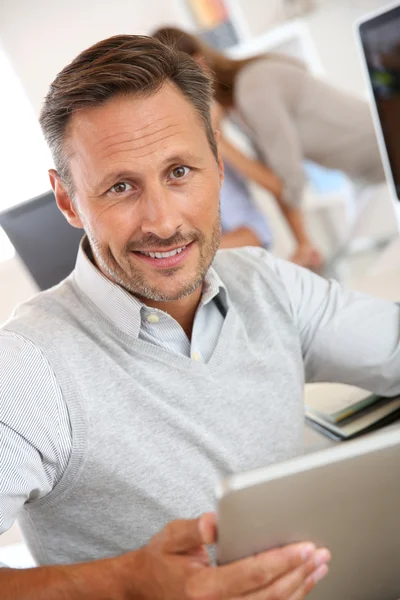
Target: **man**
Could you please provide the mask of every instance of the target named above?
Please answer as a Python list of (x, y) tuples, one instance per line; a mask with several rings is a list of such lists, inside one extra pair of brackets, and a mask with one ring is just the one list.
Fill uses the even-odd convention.
[(120, 36), (103, 41), (81, 54), (56, 77), (45, 100), (40, 121), (57, 166), (49, 174), (59, 207), (71, 225), (85, 229), (87, 237), (81, 248), (73, 276), (21, 306), (2, 330), (0, 341), (0, 529), (4, 532), (17, 517), (39, 568), (23, 571), (0, 569), (1, 600), (106, 599), (302, 599), (326, 573), (330, 553), (307, 542), (272, 551), (223, 567), (211, 567), (205, 547), (216, 540), (215, 516), (204, 513), (214, 508), (214, 484), (224, 475), (288, 458), (300, 452), (303, 434), (303, 381), (331, 380), (357, 384), (388, 395), (400, 392), (399, 306), (345, 292), (337, 285), (291, 264), (275, 260), (262, 248), (217, 251), (220, 235), (219, 194), (223, 173), (210, 120), (211, 81), (192, 60), (148, 37)]

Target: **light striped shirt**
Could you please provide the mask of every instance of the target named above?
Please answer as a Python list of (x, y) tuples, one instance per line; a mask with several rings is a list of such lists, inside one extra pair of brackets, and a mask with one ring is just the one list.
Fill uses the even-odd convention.
[[(72, 436), (70, 420), (60, 387), (50, 365), (39, 349), (28, 340), (17, 334), (0, 330), (0, 535), (11, 527), (24, 503), (47, 495), (61, 478), (70, 458), (72, 447)], [(147, 306), (104, 276), (89, 259), (82, 245), (79, 251), (74, 276), (77, 285), (103, 314), (118, 327), (135, 337), (198, 361), (208, 362), (216, 346), (226, 313), (228, 300), (225, 288), (216, 272), (211, 268), (204, 281), (201, 300), (195, 316), (191, 341), (177, 322), (167, 313)]]

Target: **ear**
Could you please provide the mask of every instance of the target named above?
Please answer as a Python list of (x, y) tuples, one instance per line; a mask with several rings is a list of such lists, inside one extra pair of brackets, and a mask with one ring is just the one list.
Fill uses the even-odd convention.
[(78, 228), (83, 229), (83, 225), (75, 206), (66, 189), (58, 173), (53, 169), (48, 171), (50, 181), (56, 200), (58, 207), (71, 226)]

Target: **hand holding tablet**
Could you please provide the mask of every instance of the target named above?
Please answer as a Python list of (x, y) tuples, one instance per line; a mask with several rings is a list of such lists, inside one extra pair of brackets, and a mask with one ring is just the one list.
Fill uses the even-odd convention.
[(310, 541), (317, 546), (329, 548), (333, 556), (329, 575), (311, 595), (311, 599), (332, 600), (375, 600), (379, 598), (396, 599), (400, 593), (400, 520), (398, 506), (400, 494), (400, 429), (369, 436), (328, 449), (263, 468), (230, 476), (221, 482), (218, 491), (218, 542), (217, 547), (218, 563), (225, 565), (270, 549), (280, 547), (284, 550), (287, 544)]

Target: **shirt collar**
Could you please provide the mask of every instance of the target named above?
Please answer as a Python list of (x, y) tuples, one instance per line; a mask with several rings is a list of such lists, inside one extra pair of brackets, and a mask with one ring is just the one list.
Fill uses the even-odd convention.
[[(85, 235), (80, 245), (75, 268), (73, 275), (76, 285), (113, 324), (133, 337), (139, 338), (142, 319), (151, 312), (167, 314), (163, 312), (147, 306), (134, 296), (117, 284), (108, 279), (93, 263), (89, 257), (90, 251), (88, 240)], [(227, 308), (227, 292), (222, 280), (211, 266), (204, 279), (202, 296), (198, 310), (215, 298), (219, 299), (225, 312)]]

